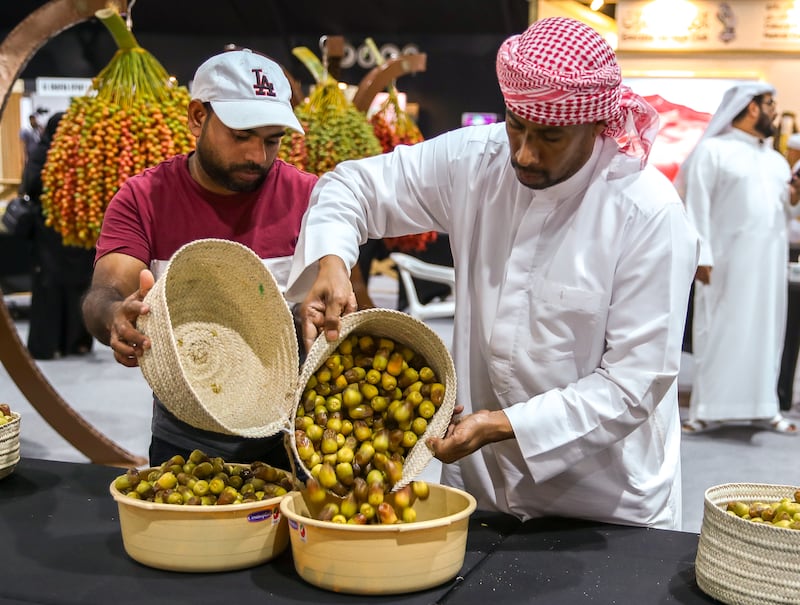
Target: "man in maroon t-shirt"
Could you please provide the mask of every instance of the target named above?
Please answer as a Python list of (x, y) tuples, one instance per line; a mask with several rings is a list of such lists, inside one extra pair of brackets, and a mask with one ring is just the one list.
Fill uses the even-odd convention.
[[(99, 238), (92, 285), (82, 305), (86, 325), (96, 338), (111, 347), (118, 363), (134, 368), (150, 341), (135, 327), (137, 316), (148, 311), (142, 300), (175, 251), (188, 242), (202, 238), (220, 238), (236, 241), (254, 249), (284, 288), (302, 219), (317, 178), (275, 158), (287, 128), (303, 132), (290, 104), (291, 88), (279, 64), (246, 49), (217, 54), (201, 65), (195, 74), (188, 112), (188, 125), (196, 140), (196, 150), (188, 155), (178, 155), (129, 179), (112, 199), (105, 214)], [(195, 448), (236, 463), (259, 460), (289, 469), (281, 436), (258, 439), (247, 439), (200, 430), (179, 420), (154, 398), (150, 463), (157, 466), (177, 453), (186, 456)]]

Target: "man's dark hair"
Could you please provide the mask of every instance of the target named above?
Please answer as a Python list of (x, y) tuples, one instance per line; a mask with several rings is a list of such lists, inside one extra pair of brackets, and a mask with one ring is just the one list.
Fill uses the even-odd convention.
[(756, 104), (760, 106), (764, 99), (764, 95), (760, 94), (752, 98), (750, 102), (733, 118), (732, 122), (736, 122), (744, 118), (747, 113), (748, 108), (751, 102), (755, 102)]

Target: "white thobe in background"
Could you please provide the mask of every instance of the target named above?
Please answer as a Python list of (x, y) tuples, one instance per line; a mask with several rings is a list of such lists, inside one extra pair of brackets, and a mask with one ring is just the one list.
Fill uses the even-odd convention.
[(777, 385), (786, 324), (789, 197), (790, 168), (787, 161), (766, 141), (734, 128), (725, 133), (702, 140), (685, 171), (685, 201), (688, 215), (701, 236), (701, 253), (699, 264), (713, 267), (709, 284), (696, 283), (694, 296), (693, 341), (695, 373), (690, 402), (690, 418), (708, 421), (772, 418), (779, 412)]

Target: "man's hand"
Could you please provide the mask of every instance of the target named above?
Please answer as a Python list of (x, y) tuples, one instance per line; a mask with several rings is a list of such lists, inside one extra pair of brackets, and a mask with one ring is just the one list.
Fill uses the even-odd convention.
[(357, 307), (356, 299), (344, 261), (340, 258), (335, 256), (326, 256), (319, 260), (319, 272), (311, 289), (300, 307), (299, 314), (305, 351), (310, 349), (320, 332), (325, 331), (325, 335), (328, 341), (334, 341), (339, 337), (340, 319), (342, 315), (356, 311)]
[(138, 360), (151, 345), (149, 339), (136, 328), (136, 322), (139, 316), (148, 313), (151, 308), (142, 301), (154, 284), (154, 278), (151, 271), (144, 269), (139, 276), (139, 289), (123, 300), (112, 305), (111, 323), (109, 327), (109, 343), (114, 353), (114, 357), (119, 363), (128, 367), (138, 366)]
[(706, 285), (710, 285), (712, 266), (706, 266), (702, 265), (697, 267), (695, 276), (695, 280), (700, 282)]
[(793, 173), (790, 183), (790, 204), (793, 206), (797, 205), (800, 200), (800, 175), (797, 173)]
[(504, 412), (483, 410), (461, 417), (463, 406), (456, 406), (452, 420), (443, 438), (429, 438), (426, 443), (433, 453), (435, 457), (444, 463), (452, 463), (476, 451), (486, 444), (514, 438), (513, 429)]

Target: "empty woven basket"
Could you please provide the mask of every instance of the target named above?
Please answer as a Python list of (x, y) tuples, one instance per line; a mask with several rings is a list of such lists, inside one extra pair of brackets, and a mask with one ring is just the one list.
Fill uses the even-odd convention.
[(753, 502), (757, 501), (768, 502), (778, 501), (782, 498), (792, 498), (797, 487), (763, 484), (731, 483), (709, 488), (705, 494), (704, 512), (695, 567), (698, 586), (709, 595), (729, 605), (783, 605), (800, 604), (800, 530), (776, 527), (768, 523), (755, 523), (725, 512), (726, 504), (731, 501)]
[(202, 239), (185, 245), (174, 254), (165, 271), (144, 299), (152, 310), (138, 319), (137, 327), (150, 338), (152, 345), (139, 361), (143, 374), (160, 401), (179, 419), (201, 429), (247, 437), (262, 437), (277, 434), (285, 425), (293, 408), (299, 361), (297, 345), (291, 313), (272, 275), (255, 253), (244, 245), (221, 239)]

